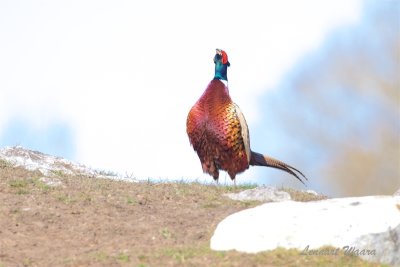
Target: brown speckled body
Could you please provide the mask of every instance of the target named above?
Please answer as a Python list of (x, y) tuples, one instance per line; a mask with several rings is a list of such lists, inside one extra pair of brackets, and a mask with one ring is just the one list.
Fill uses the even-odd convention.
[(217, 79), (213, 79), (209, 84), (206, 90), (190, 111), (187, 120), (187, 132), (191, 144), (198, 155), (202, 165), (203, 171), (211, 175), (216, 181), (219, 176), (219, 170), (226, 170), (232, 179), (235, 179), (236, 174), (244, 171), (249, 168), (249, 164), (251, 155), (247, 124), (239, 108), (230, 98), (228, 89), (223, 82)]

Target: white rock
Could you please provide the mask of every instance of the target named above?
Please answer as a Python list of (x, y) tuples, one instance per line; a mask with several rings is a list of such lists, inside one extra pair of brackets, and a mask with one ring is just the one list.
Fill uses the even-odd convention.
[(251, 253), (272, 250), (278, 247), (299, 249), (304, 250), (308, 245), (311, 250), (327, 245), (339, 248), (351, 245), (359, 237), (367, 234), (384, 232), (400, 224), (400, 197), (384, 196), (369, 196), (367, 197), (339, 198), (309, 202), (300, 202), (290, 201), (269, 203), (250, 209), (241, 211), (229, 216), (219, 223), (211, 240), (210, 246), (214, 250), (234, 250)]
[(400, 223), (397, 227), (388, 231), (381, 233), (370, 234), (359, 237), (352, 245), (352, 247), (357, 248), (361, 248), (366, 247), (373, 251), (373, 253), (364, 253), (366, 254), (358, 253), (360, 257), (366, 260), (374, 262), (378, 262), (388, 264), (399, 266), (400, 264)]
[(13, 166), (22, 167), (28, 170), (36, 170), (41, 172), (44, 176), (51, 177), (56, 177), (60, 175), (80, 175), (98, 178), (103, 178), (129, 181), (136, 182), (137, 180), (133, 178), (108, 175), (88, 167), (82, 164), (67, 160), (63, 158), (45, 154), (40, 152), (27, 149), (20, 146), (13, 147), (7, 147), (0, 149), (0, 159), (10, 162)]
[(253, 189), (250, 189), (242, 191), (238, 193), (231, 193), (225, 194), (225, 195), (234, 200), (245, 201), (262, 201), (277, 202), (282, 201), (291, 200), (290, 194), (286, 192), (282, 191), (279, 190), (274, 187), (270, 186), (261, 186)]

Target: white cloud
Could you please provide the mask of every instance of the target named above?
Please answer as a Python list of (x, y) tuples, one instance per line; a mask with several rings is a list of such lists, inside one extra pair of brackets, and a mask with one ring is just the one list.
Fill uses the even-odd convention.
[(229, 74), (232, 97), (242, 108), (250, 125), (257, 120), (258, 106), (257, 98), (264, 90), (275, 87), (282, 75), (302, 54), (317, 47), (328, 32), (338, 26), (356, 22), (360, 15), (361, 1), (315, 1), (251, 1), (247, 4), (237, 1), (205, 1), (194, 3), (182, 1), (148, 1), (140, 3), (131, 1), (110, 2), (106, 1), (83, 1), (30, 3), (14, 1), (0, 7), (0, 34), (3, 40), (0, 45), (0, 127), (17, 115), (26, 117), (39, 127), (43, 127), (52, 120), (67, 119), (74, 128), (78, 154), (76, 159), (92, 166), (132, 173), (140, 177), (203, 177), (197, 156), (189, 145), (185, 130), (187, 112), (201, 94), (213, 76), (213, 54), (216, 46), (227, 50), (232, 65)]

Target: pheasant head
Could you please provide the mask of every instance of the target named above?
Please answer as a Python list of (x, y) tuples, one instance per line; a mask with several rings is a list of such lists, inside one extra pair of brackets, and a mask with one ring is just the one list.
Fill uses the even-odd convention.
[(224, 80), (227, 81), (227, 69), (230, 65), (229, 60), (228, 62), (228, 57), (226, 52), (220, 49), (216, 49), (216, 53), (214, 57), (215, 70), (215, 74), (214, 79)]

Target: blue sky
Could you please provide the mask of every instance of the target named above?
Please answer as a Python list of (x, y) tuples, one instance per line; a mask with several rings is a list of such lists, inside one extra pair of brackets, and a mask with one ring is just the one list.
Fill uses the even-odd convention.
[(74, 139), (72, 129), (67, 123), (60, 121), (54, 121), (44, 127), (36, 128), (35, 126), (31, 125), (29, 121), (23, 118), (13, 117), (15, 118), (10, 119), (9, 124), (6, 124), (1, 134), (0, 138), (2, 146), (13, 146), (20, 145), (42, 151), (46, 151), (48, 154), (61, 156), (67, 158), (72, 158), (76, 155)]
[[(189, 179), (212, 180), (203, 174), (197, 156), (190, 146), (185, 131), (186, 116), (190, 108), (201, 94), (213, 76), (213, 56), (217, 46), (227, 51), (231, 65), (228, 75), (231, 95), (246, 116), (251, 136), (254, 131), (271, 133), (271, 139), (252, 142), (257, 145), (263, 142), (262, 148), (252, 147), (255, 151), (269, 153), (261, 150), (272, 148), (273, 156), (280, 158), (288, 147), (269, 125), (263, 122), (263, 102), (260, 97), (271, 90), (278, 94), (285, 75), (306, 54), (318, 50), (332, 31), (360, 24), (363, 2), (355, 0), (331, 1), (304, 0), (305, 1), (277, 1), (204, 1), (193, 3), (185, 1), (69, 1), (0, 1), (0, 104), (0, 146), (19, 145), (75, 160), (96, 168), (132, 174), (138, 178)], [(273, 170), (256, 171), (252, 169), (237, 177), (238, 181), (255, 182), (260, 175), (271, 177), (279, 174)], [(293, 184), (289, 175), (272, 181), (280, 185)], [(302, 160), (291, 157), (291, 163), (301, 169)], [(229, 179), (223, 173), (220, 180)], [(312, 180), (309, 187), (313, 188)]]

